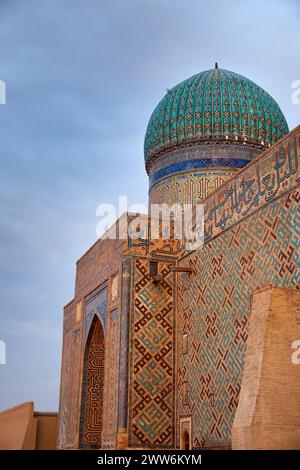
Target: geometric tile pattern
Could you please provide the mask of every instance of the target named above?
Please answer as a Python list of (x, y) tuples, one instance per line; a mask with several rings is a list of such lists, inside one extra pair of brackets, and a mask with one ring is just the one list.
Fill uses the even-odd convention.
[(106, 334), (106, 324), (107, 320), (106, 318), (107, 296), (107, 288), (105, 287), (100, 290), (88, 301), (86, 306), (85, 321), (85, 329), (84, 333), (87, 334), (89, 327), (91, 321), (95, 314), (97, 315), (101, 322), (104, 330), (104, 334)]
[(60, 403), (59, 412), (59, 421), (57, 445), (59, 449), (69, 449), (73, 447), (74, 443), (74, 435), (70, 431), (69, 421), (70, 417), (70, 410), (75, 397), (70, 393), (73, 388), (72, 377), (72, 368), (73, 360), (72, 347), (74, 343), (73, 336), (73, 328), (75, 312), (75, 302), (71, 302), (64, 307), (63, 349), (61, 371)]
[[(270, 284), (286, 288), (300, 289), (300, 189), (298, 188), (267, 205), (257, 212), (204, 245), (203, 249), (192, 253), (181, 262), (193, 266), (196, 273), (195, 277), (184, 274), (178, 276), (177, 322), (178, 320), (177, 397), (178, 415), (192, 414), (193, 426), (193, 447), (200, 447), (230, 445), (230, 436), (234, 415), (239, 398), (251, 307), (250, 296), (253, 291)], [(188, 354), (182, 355), (183, 335), (188, 333), (189, 342)], [(189, 385), (189, 402), (184, 405), (184, 385), (187, 381)]]
[(131, 446), (149, 447), (153, 446), (170, 447), (173, 443), (173, 410), (174, 406), (173, 385), (173, 274), (170, 270), (170, 262), (159, 261), (158, 274), (161, 280), (155, 283), (151, 277), (149, 260), (141, 258), (135, 261), (135, 270), (133, 284), (134, 291), (131, 324), (131, 343), (130, 350), (131, 362), (130, 366), (131, 372), (130, 397), (129, 441)]
[[(230, 432), (239, 396), (250, 315), (250, 295), (256, 288), (271, 285), (300, 289), (299, 271), (300, 263), (300, 193), (299, 189), (300, 143), (298, 128), (247, 168), (205, 200), (205, 244), (203, 249), (187, 254), (180, 262), (194, 267), (196, 275), (177, 274), (178, 288), (174, 291), (173, 274), (169, 268), (183, 253), (181, 242), (177, 240), (112, 240), (100, 240), (77, 262), (76, 291), (75, 299), (65, 307), (60, 415), (59, 448), (75, 448), (78, 441), (78, 422), (80, 417), (80, 446), (85, 434), (88, 446), (103, 447), (110, 448), (115, 445), (118, 414), (117, 401), (120, 348), (120, 320), (123, 316), (124, 303), (119, 294), (112, 300), (105, 287), (120, 268), (122, 253), (132, 264), (132, 270), (128, 270), (128, 291), (131, 290), (130, 329), (128, 384), (129, 399), (128, 416), (129, 445), (139, 447), (174, 447), (174, 376), (178, 387), (177, 415), (192, 416), (193, 447), (220, 445), (230, 443)], [(188, 178), (178, 193), (186, 202), (186, 196), (199, 183), (198, 191), (205, 191), (207, 183)], [(95, 316), (103, 334), (91, 345), (91, 324)], [(150, 257), (158, 262), (158, 282), (153, 281), (150, 270)], [(178, 322), (174, 331), (174, 297), (178, 289)], [(78, 320), (76, 313), (78, 302), (86, 303), (86, 313)], [(178, 366), (174, 369), (174, 333), (178, 338)], [(103, 423), (98, 391), (103, 389), (104, 380), (104, 404)], [(127, 392), (127, 371), (122, 370), (120, 377), (126, 377), (124, 396)], [(99, 366), (104, 352), (104, 334), (105, 338), (105, 366)], [(79, 393), (83, 373), (82, 398)], [(86, 340), (85, 362), (82, 358)], [(127, 346), (124, 351), (127, 367)], [(81, 409), (89, 403), (89, 410)], [(183, 341), (186, 353), (182, 355)], [(99, 354), (99, 343), (103, 353)]]
[[(177, 259), (182, 252), (182, 245), (181, 240), (175, 239), (171, 239), (167, 237), (157, 239), (157, 236), (151, 233), (151, 217), (141, 213), (138, 218), (143, 226), (143, 237), (135, 239), (128, 235), (128, 240), (127, 249), (124, 249), (123, 256), (138, 256), (142, 258), (149, 255), (156, 259), (161, 258), (161, 259), (172, 258)], [(162, 227), (162, 223), (160, 223), (160, 227)]]
[(149, 195), (151, 204), (159, 204), (166, 203), (170, 205), (177, 204), (181, 205), (201, 203), (209, 194), (217, 189), (228, 179), (234, 174), (235, 170), (231, 170), (221, 169), (223, 170), (191, 171), (180, 174), (173, 175), (158, 182), (150, 188)]
[(82, 414), (80, 422), (80, 448), (91, 448), (99, 449), (101, 446), (101, 437), (103, 422), (103, 406), (104, 384), (104, 358), (105, 348), (103, 328), (99, 319), (95, 316), (92, 322), (89, 334), (87, 341), (84, 359), (83, 383), (82, 404)]
[(216, 157), (207, 157), (203, 158), (194, 158), (191, 160), (186, 160), (175, 163), (172, 164), (159, 170), (155, 173), (149, 178), (149, 183), (150, 187), (156, 182), (161, 179), (169, 176), (188, 171), (189, 172), (195, 170), (212, 168), (213, 169), (228, 168), (239, 169), (245, 166), (245, 165), (251, 161), (244, 158), (224, 157), (220, 158)]
[[(205, 240), (208, 241), (221, 233), (239, 221), (244, 220), (259, 209), (300, 184), (300, 143), (299, 128), (298, 128), (281, 141), (281, 145), (276, 146), (272, 149), (259, 157), (250, 167), (243, 170), (232, 180), (225, 184), (216, 192), (209, 196), (205, 202)], [(273, 219), (271, 223), (276, 223)]]
[(196, 74), (175, 86), (167, 92), (152, 114), (146, 131), (144, 151), (146, 162), (156, 157), (165, 151), (184, 145), (202, 140), (208, 140), (213, 137), (217, 139), (229, 139), (239, 137), (256, 145), (273, 144), (288, 132), (288, 127), (285, 119), (276, 101), (261, 88), (250, 80), (236, 73), (221, 69), (217, 68)]
[(118, 411), (117, 413), (119, 382), (118, 378), (119, 370), (119, 350), (120, 328), (119, 310), (116, 307), (110, 314), (110, 330), (109, 342), (107, 346), (106, 363), (106, 367), (108, 367), (107, 376), (107, 383), (106, 394), (107, 400), (105, 412), (105, 432), (102, 433), (102, 448), (112, 448), (116, 445), (117, 425)]
[[(71, 362), (72, 380), (69, 386), (70, 399), (69, 404), (69, 420), (68, 427), (69, 431), (70, 447), (73, 448), (77, 445), (76, 440), (76, 434), (73, 430), (77, 430), (78, 420), (78, 410), (80, 407), (80, 374), (81, 352), (81, 333), (79, 328), (73, 334), (73, 342), (72, 347)], [(77, 366), (73, 367), (75, 363)]]
[[(243, 170), (234, 178), (227, 183), (223, 184), (234, 173), (223, 170), (207, 171), (207, 173), (191, 171), (171, 176), (159, 182), (150, 189), (150, 202), (157, 204), (166, 203), (171, 205), (176, 204), (182, 205), (187, 203), (191, 204), (200, 203), (205, 197), (205, 238), (209, 239), (240, 220), (248, 216), (263, 205), (278, 197), (288, 189), (298, 184), (300, 180), (300, 144), (299, 129), (297, 129), (281, 140), (281, 146), (277, 145), (260, 155), (258, 160), (254, 162), (250, 167)], [(211, 196), (207, 195), (212, 192)], [(218, 189), (222, 183), (222, 187)]]

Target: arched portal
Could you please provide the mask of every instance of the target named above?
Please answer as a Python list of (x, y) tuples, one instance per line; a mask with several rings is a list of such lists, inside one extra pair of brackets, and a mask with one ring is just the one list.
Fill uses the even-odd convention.
[(185, 450), (191, 450), (192, 448), (192, 420), (191, 416), (181, 416), (180, 419), (179, 425), (180, 431), (180, 449)]
[(92, 322), (86, 344), (84, 359), (83, 381), (82, 390), (82, 400), (80, 426), (80, 448), (101, 448), (101, 438), (103, 419), (103, 403), (104, 381), (104, 367), (105, 347), (104, 332), (100, 321), (96, 315)]

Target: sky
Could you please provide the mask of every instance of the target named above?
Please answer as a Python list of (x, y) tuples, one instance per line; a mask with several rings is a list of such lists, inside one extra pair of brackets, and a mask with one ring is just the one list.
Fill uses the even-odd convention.
[(31, 400), (38, 411), (58, 411), (62, 333), (63, 307), (74, 295), (75, 261), (96, 241), (96, 207), (102, 203), (118, 204), (118, 195), (127, 195), (129, 204), (138, 203), (147, 204), (148, 183), (144, 168), (143, 143), (147, 123), (153, 110), (168, 88), (196, 73), (212, 68), (217, 60), (220, 67), (246, 76), (268, 91), (280, 105), (291, 130), (300, 123), (300, 106), (292, 103), (292, 82), (300, 79), (299, 45), (300, 41), (300, 4), (298, 0), (232, 1), (169, 0), (26, 0), (0, 0), (0, 79), (6, 83), (6, 105), (0, 105), (0, 338), (6, 343), (7, 365), (0, 365), (0, 410)]

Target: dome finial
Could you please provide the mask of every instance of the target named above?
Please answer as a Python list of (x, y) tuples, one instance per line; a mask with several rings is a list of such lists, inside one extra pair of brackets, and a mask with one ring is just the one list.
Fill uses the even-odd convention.
[(215, 62), (215, 69), (218, 69), (218, 64), (219, 63)]

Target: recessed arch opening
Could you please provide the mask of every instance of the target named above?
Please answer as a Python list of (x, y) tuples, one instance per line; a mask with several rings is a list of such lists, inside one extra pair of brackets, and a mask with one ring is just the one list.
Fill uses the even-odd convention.
[(103, 421), (103, 405), (104, 381), (105, 340), (103, 328), (100, 319), (95, 315), (91, 323), (85, 347), (84, 360), (82, 390), (81, 415), (80, 422), (80, 448), (86, 448), (97, 449), (101, 448), (101, 440)]

